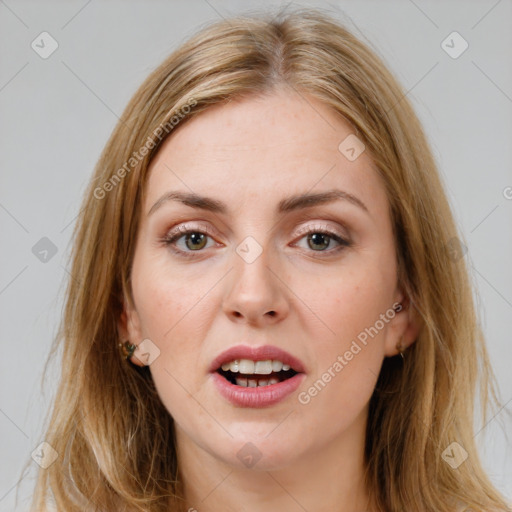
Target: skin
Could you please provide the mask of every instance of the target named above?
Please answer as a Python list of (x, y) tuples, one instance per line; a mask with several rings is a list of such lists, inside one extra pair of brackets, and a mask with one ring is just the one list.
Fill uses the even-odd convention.
[[(209, 109), (179, 128), (167, 139), (152, 162), (132, 270), (133, 305), (127, 300), (119, 324), (121, 335), (135, 344), (148, 337), (161, 352), (149, 366), (160, 398), (175, 421), (179, 465), (185, 484), (186, 505), (200, 512), (281, 510), (310, 512), (376, 510), (362, 481), (364, 438), (369, 402), (384, 358), (396, 355), (399, 340), (405, 348), (415, 340), (420, 329), (410, 308), (395, 314), (346, 366), (307, 404), (299, 403), (297, 394), (308, 389), (348, 349), (359, 333), (370, 327), (396, 302), (407, 301), (397, 284), (397, 271), (389, 208), (384, 186), (367, 151), (351, 162), (337, 148), (353, 129), (317, 99), (282, 88), (264, 97), (249, 97)], [(239, 343), (254, 345), (273, 344), (289, 352), (304, 362), (307, 376), (299, 389), (280, 403), (261, 409), (235, 407), (225, 400), (213, 385), (208, 366), (220, 352)], [(367, 206), (368, 212), (344, 199), (280, 215), (275, 210), (280, 199), (299, 193), (324, 191), (336, 188), (352, 193)], [(211, 213), (170, 200), (148, 216), (149, 209), (168, 191), (193, 192), (223, 201), (230, 208), (227, 214)], [(192, 258), (180, 257), (161, 241), (173, 226), (198, 230), (213, 229), (206, 242), (182, 238), (176, 242), (177, 248), (192, 254)], [(303, 228), (326, 228), (352, 243), (335, 253), (338, 244), (332, 237), (309, 242)], [(248, 236), (255, 238), (263, 252), (250, 265), (234, 250)], [(236, 455), (250, 441), (261, 452), (261, 459), (250, 469)], [(131, 359), (136, 364), (144, 364), (135, 356)]]

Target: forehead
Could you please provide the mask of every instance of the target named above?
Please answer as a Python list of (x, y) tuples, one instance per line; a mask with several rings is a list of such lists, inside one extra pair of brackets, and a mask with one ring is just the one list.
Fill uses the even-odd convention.
[(346, 140), (352, 141), (355, 133), (349, 124), (327, 106), (312, 96), (280, 91), (263, 97), (247, 97), (209, 108), (182, 126), (165, 141), (150, 165), (145, 212), (149, 210), (156, 200), (167, 191), (176, 190), (221, 198), (239, 211), (244, 204), (261, 207), (268, 202), (276, 204), (291, 193), (317, 192), (338, 187), (361, 198), (376, 215), (386, 201), (383, 186), (369, 154), (365, 150), (353, 161), (349, 160), (342, 151)]

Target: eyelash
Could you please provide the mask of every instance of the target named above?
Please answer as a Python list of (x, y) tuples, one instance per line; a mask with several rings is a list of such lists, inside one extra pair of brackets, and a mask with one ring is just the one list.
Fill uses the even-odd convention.
[[(198, 229), (192, 228), (184, 230), (180, 230), (179, 233), (170, 233), (159, 240), (164, 244), (170, 248), (174, 253), (181, 257), (188, 258), (192, 258), (196, 257), (196, 252), (199, 253), (203, 250), (193, 251), (184, 251), (175, 247), (175, 242), (186, 235), (194, 233), (204, 234), (213, 238), (215, 234), (207, 227)], [(310, 234), (322, 234), (339, 243), (340, 245), (334, 249), (318, 251), (310, 250), (315, 253), (320, 253), (320, 257), (328, 257), (337, 254), (344, 249), (351, 246), (351, 242), (343, 238), (336, 233), (327, 229), (328, 228), (317, 226), (312, 226), (299, 233), (302, 235), (299, 240)], [(326, 253), (326, 256), (325, 256), (321, 253)]]

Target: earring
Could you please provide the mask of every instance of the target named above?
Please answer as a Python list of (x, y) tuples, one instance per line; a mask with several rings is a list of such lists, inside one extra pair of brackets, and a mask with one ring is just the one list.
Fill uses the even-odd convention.
[(128, 340), (123, 343), (119, 343), (119, 346), (121, 350), (122, 354), (125, 358), (126, 359), (130, 359), (132, 356), (136, 348), (137, 347)]
[(398, 351), (403, 361), (405, 358), (404, 354), (405, 348), (402, 344), (403, 337), (401, 337), (400, 340), (396, 346), (396, 348)]

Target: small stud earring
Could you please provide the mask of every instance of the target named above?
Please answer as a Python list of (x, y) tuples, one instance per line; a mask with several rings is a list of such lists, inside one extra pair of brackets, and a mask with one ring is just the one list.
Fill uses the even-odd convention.
[(121, 350), (122, 354), (125, 358), (126, 359), (130, 359), (132, 356), (137, 346), (133, 344), (128, 340), (123, 343), (119, 343), (119, 346)]
[(396, 346), (396, 348), (398, 351), (403, 361), (405, 358), (404, 354), (405, 348), (402, 344), (403, 337), (401, 337), (400, 340)]

